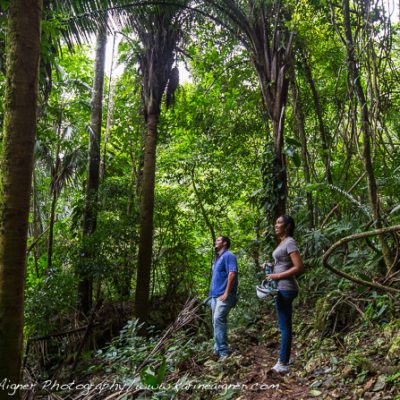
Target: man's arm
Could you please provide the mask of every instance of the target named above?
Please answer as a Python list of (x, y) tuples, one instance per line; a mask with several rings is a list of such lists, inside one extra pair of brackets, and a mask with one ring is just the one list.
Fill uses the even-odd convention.
[(229, 293), (231, 292), (235, 281), (236, 273), (237, 272), (229, 272), (228, 276), (228, 280), (226, 288), (224, 294), (219, 297), (218, 300), (223, 301), (225, 301), (228, 297)]

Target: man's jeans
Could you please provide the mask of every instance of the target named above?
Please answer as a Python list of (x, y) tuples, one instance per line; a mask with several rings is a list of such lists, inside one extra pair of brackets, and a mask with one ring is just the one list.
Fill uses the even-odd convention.
[(212, 319), (214, 334), (214, 338), (215, 342), (214, 347), (214, 353), (220, 356), (225, 356), (229, 354), (228, 337), (227, 335), (228, 331), (227, 317), (231, 308), (235, 306), (237, 302), (237, 298), (236, 294), (230, 293), (226, 301), (219, 301), (217, 297), (212, 297), (210, 302), (212, 313)]
[(290, 290), (279, 290), (277, 297), (276, 295), (275, 305), (277, 313), (278, 319), (278, 323), (281, 334), (280, 353), (279, 358), (280, 362), (286, 364), (289, 362), (291, 349), (292, 339), (292, 304), (293, 300), (297, 297), (298, 292)]

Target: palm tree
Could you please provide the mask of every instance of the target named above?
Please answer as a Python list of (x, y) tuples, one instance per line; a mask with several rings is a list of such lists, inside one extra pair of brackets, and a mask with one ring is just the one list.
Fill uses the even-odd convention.
[(291, 66), (291, 51), (293, 36), (285, 26), (285, 19), (290, 18), (290, 13), (284, 9), (280, 1), (250, 0), (246, 2), (235, 0), (207, 0), (214, 10), (215, 19), (221, 21), (240, 41), (249, 53), (260, 83), (261, 92), (265, 109), (272, 123), (274, 156), (272, 165), (268, 167), (272, 170), (273, 180), (273, 189), (274, 197), (273, 201), (272, 218), (285, 214), (287, 197), (287, 179), (284, 152), (283, 154), (285, 110), (289, 84), (288, 70)]
[[(174, 53), (178, 42), (182, 35), (182, 23), (186, 15), (186, 7), (189, 0), (166, 0), (161, 3), (148, 1), (144, 4), (140, 2), (97, 0), (89, 12), (82, 2), (69, 1), (65, 8), (65, 12), (71, 12), (73, 16), (69, 21), (66, 32), (66, 38), (75, 37), (80, 40), (99, 26), (99, 17), (109, 10), (110, 19), (124, 25), (128, 24), (136, 34), (140, 42), (140, 48), (137, 54), (142, 80), (142, 90), (146, 128), (144, 144), (144, 158), (140, 205), (140, 234), (136, 294), (136, 315), (143, 321), (147, 320), (150, 288), (150, 277), (152, 257), (153, 227), (154, 197), (157, 134), (158, 121), (160, 114), (163, 94), (170, 78), (174, 76), (171, 72), (174, 60)], [(62, 3), (57, 4), (62, 7)]]
[[(26, 249), (33, 163), (33, 157), (37, 115), (38, 77), (42, 7), (42, 0), (12, 0), (10, 4), (8, 19), (7, 73), (5, 103), (4, 134), (2, 146), (0, 178), (1, 195), (0, 204), (0, 352), (0, 377), (15, 383), (19, 382), (20, 367), (22, 348), (23, 314)], [(8, 395), (7, 390), (1, 390), (0, 399), (18, 398), (18, 392), (13, 396)]]
[(174, 60), (174, 53), (178, 42), (182, 35), (182, 20), (185, 16), (184, 7), (185, 1), (180, 3), (176, 1), (161, 5), (155, 5), (136, 10), (135, 14), (131, 16), (131, 23), (141, 43), (141, 48), (138, 56), (142, 78), (142, 88), (146, 129), (144, 145), (144, 159), (140, 207), (140, 234), (137, 277), (135, 300), (136, 308), (136, 316), (143, 321), (147, 319), (149, 308), (150, 281), (152, 256), (154, 196), (157, 136), (158, 121), (160, 114), (162, 98), (170, 76)]

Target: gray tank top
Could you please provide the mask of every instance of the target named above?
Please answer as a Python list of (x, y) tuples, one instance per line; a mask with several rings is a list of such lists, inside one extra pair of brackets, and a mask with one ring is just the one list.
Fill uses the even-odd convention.
[[(292, 237), (288, 237), (280, 243), (276, 248), (272, 254), (275, 262), (274, 267), (274, 273), (281, 273), (286, 271), (293, 266), (290, 256), (291, 253), (295, 252), (299, 252), (296, 241)], [(278, 289), (285, 290), (292, 290), (299, 291), (298, 283), (293, 275), (292, 277), (285, 279), (278, 280)]]

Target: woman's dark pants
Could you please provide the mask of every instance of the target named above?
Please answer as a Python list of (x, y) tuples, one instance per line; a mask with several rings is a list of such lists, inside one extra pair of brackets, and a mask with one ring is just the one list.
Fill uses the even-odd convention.
[(277, 312), (278, 320), (278, 325), (281, 333), (280, 352), (279, 358), (280, 362), (284, 364), (288, 364), (290, 358), (292, 339), (292, 304), (293, 300), (297, 297), (298, 293), (297, 291), (289, 290), (279, 290), (278, 294), (275, 300), (275, 307)]

